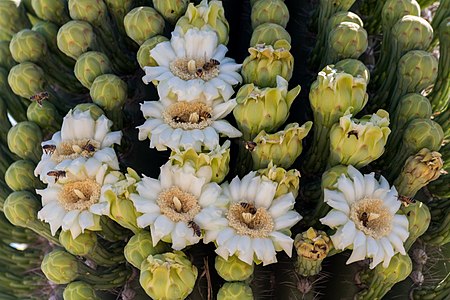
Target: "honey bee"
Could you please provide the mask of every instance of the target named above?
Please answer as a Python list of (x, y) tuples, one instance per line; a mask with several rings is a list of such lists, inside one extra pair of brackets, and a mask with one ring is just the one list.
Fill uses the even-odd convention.
[(257, 145), (255, 142), (251, 141), (246, 141), (245, 143), (245, 147), (248, 151), (253, 152)]
[(201, 111), (199, 116), (199, 120), (201, 121), (205, 121), (210, 118), (212, 117), (210, 113), (205, 111)]
[(88, 140), (86, 144), (80, 148), (84, 151), (87, 151), (89, 153), (94, 152), (96, 149), (94, 145), (90, 144), (90, 140)]
[(360, 218), (362, 222), (364, 227), (367, 227), (367, 223), (369, 220), (369, 214), (367, 212), (363, 212), (360, 217)]
[(211, 58), (210, 60), (204, 63), (203, 68), (205, 70), (209, 70), (216, 66), (220, 65), (220, 62), (218, 60)]
[(66, 171), (57, 170), (55, 171), (50, 171), (46, 174), (49, 176), (51, 176), (55, 177), (55, 182), (57, 182), (60, 177), (65, 177), (66, 175)]
[(54, 153), (56, 149), (56, 145), (46, 145), (42, 146), (42, 148), (45, 154), (52, 154)]
[(399, 201), (401, 201), (405, 207), (407, 207), (411, 204), (415, 203), (416, 202), (415, 199), (405, 196), (399, 195), (397, 197)]
[(359, 138), (358, 133), (358, 131), (356, 130), (352, 130), (347, 133), (347, 138), (350, 138), (351, 135), (354, 135), (358, 141)]
[(49, 98), (49, 93), (44, 91), (45, 92), (40, 92), (30, 97), (31, 102), (32, 101), (36, 101), (39, 105), (41, 108), (42, 106), (42, 101), (43, 101)]
[(203, 73), (203, 68), (198, 68), (195, 73), (196, 76), (198, 77), (202, 77)]
[(241, 207), (242, 207), (247, 210), (249, 210), (247, 211), (253, 215), (257, 212), (257, 210), (255, 206), (249, 203), (244, 202), (240, 202)]
[(201, 235), (201, 230), (198, 224), (193, 221), (189, 221), (188, 224), (189, 227), (193, 229), (195, 236), (196, 234), (199, 238)]

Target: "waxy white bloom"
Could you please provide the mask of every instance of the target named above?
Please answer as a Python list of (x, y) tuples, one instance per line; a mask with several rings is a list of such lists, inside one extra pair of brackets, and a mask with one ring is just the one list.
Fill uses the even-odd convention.
[(199, 242), (203, 234), (203, 227), (197, 223), (197, 215), (215, 203), (221, 192), (221, 188), (217, 183), (209, 182), (211, 178), (200, 177), (192, 166), (188, 165), (181, 167), (172, 165), (168, 161), (161, 169), (159, 179), (145, 177), (136, 185), (138, 194), (131, 194), (130, 199), (132, 200), (137, 211), (144, 214), (137, 218), (137, 225), (142, 228), (150, 226), (151, 235), (154, 246), (161, 240), (172, 244), (172, 248), (179, 251), (189, 245), (195, 244)]
[(111, 132), (112, 121), (102, 115), (97, 120), (93, 119), (89, 111), (84, 112), (77, 110), (73, 111), (71, 110), (64, 118), (61, 130), (55, 133), (51, 139), (42, 143), (43, 151), (42, 157), (35, 170), (35, 176), (39, 175), (41, 180), (45, 183), (52, 181), (47, 174), (51, 170), (65, 170), (76, 158), (83, 158), (86, 164), (106, 163), (111, 169), (118, 170), (119, 166), (117, 156), (113, 148), (113, 144), (120, 144), (122, 136), (122, 131), (117, 131)]
[(233, 86), (242, 82), (242, 77), (238, 72), (241, 66), (240, 64), (236, 64), (233, 59), (224, 56), (228, 50), (226, 46), (218, 43), (218, 38), (216, 33), (211, 30), (200, 30), (196, 28), (191, 28), (183, 35), (181, 28), (176, 28), (170, 41), (160, 43), (154, 48), (150, 52), (151, 57), (159, 64), (155, 67), (144, 67), (146, 74), (143, 78), (144, 83), (155, 81), (159, 82), (157, 87), (160, 98), (164, 98), (169, 97), (179, 101), (196, 101), (200, 100), (209, 103), (216, 99), (229, 100), (234, 93)]
[[(277, 187), (277, 183), (270, 180), (266, 177), (257, 176), (257, 172), (251, 172), (241, 179), (237, 177), (232, 180), (230, 184), (226, 183), (222, 185), (222, 193), (218, 201), (221, 205), (211, 206), (197, 216), (197, 222), (205, 231), (204, 243), (214, 241), (217, 246), (216, 253), (225, 259), (234, 255), (247, 264), (257, 263), (261, 262), (265, 265), (277, 262), (276, 252), (283, 250), (291, 257), (294, 240), (286, 232), (302, 218), (294, 209), (295, 199), (291, 192), (274, 199)], [(222, 203), (226, 203), (225, 210)]]
[(220, 120), (231, 112), (236, 105), (235, 99), (220, 103), (214, 102), (210, 105), (203, 102), (183, 102), (171, 101), (167, 98), (160, 101), (146, 101), (141, 105), (141, 109), (146, 120), (144, 124), (138, 127), (139, 131), (139, 140), (150, 139), (150, 148), (155, 148), (159, 150), (174, 149), (183, 149), (194, 148), (196, 152), (200, 152), (203, 146), (211, 150), (219, 146), (219, 133), (232, 138), (242, 136), (241, 132), (235, 128), (225, 120)]
[(96, 160), (91, 160), (86, 162), (84, 158), (77, 158), (64, 170), (53, 170), (55, 179), (55, 182), (50, 182), (46, 189), (40, 190), (36, 190), (37, 194), (41, 195), (43, 208), (38, 213), (38, 218), (43, 221), (49, 223), (52, 235), (56, 234), (57, 231), (61, 226), (63, 231), (70, 231), (74, 239), (86, 229), (93, 230), (100, 230), (99, 223), (99, 216), (96, 212), (96, 206), (100, 199), (102, 186), (116, 182), (120, 179), (121, 173), (116, 171), (110, 172), (107, 164), (102, 164)]
[(403, 244), (409, 236), (407, 217), (397, 213), (402, 202), (398, 200), (398, 194), (395, 187), (390, 187), (386, 179), (382, 175), (378, 182), (375, 178), (374, 173), (362, 175), (355, 167), (348, 166), (348, 178), (344, 174), (338, 179), (335, 190), (324, 189), (324, 201), (333, 208), (325, 217), (319, 220), (324, 224), (332, 228), (337, 228), (336, 233), (331, 238), (335, 248), (342, 250), (350, 247), (354, 250), (347, 262), (347, 264), (367, 258), (373, 258), (369, 268), (373, 268), (383, 261), (383, 267), (388, 267), (390, 260), (397, 252), (406, 255)]

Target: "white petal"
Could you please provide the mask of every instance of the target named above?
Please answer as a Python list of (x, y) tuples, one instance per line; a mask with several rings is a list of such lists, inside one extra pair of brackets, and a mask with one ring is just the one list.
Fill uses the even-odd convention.
[(63, 219), (62, 225), (62, 229), (65, 231), (69, 230), (72, 226), (77, 220), (80, 212), (79, 210), (73, 210), (68, 212), (67, 212)]
[(257, 239), (253, 239), (252, 244), (256, 257), (262, 261), (264, 266), (272, 263), (276, 263), (277, 261), (276, 256), (276, 252), (273, 243), (270, 239), (266, 238), (255, 238)]
[(295, 211), (288, 211), (287, 213), (279, 217), (274, 220), (274, 230), (280, 230), (290, 228), (303, 218), (302, 217), (301, 215)]
[(211, 123), (211, 126), (219, 133), (231, 138), (234, 138), (242, 136), (242, 133), (237, 129), (231, 125), (228, 121), (224, 120), (216, 120)]
[(146, 213), (141, 216), (140, 216), (136, 219), (138, 227), (143, 228), (144, 228), (154, 223), (156, 219), (156, 218), (160, 216), (160, 213)]
[(378, 185), (378, 184), (375, 178), (374, 173), (369, 173), (371, 174), (366, 174), (364, 175), (365, 187), (365, 192), (364, 196), (367, 197), (371, 197), (375, 189)]
[(385, 254), (384, 256), (383, 267), (386, 268), (388, 267), (391, 259), (394, 254), (395, 254), (392, 246), (388, 239), (385, 237), (383, 237), (379, 240), (383, 248)]
[(84, 230), (95, 225), (94, 217), (92, 213), (86, 210), (83, 210), (79, 215), (79, 222), (82, 232), (84, 232)]
[(164, 109), (163, 104), (159, 101), (145, 101), (140, 107), (141, 111), (143, 112), (143, 116), (146, 118), (161, 118), (161, 115)]
[(391, 232), (387, 237), (393, 246), (395, 250), (403, 255), (406, 255), (406, 252), (402, 241), (395, 233)]
[(238, 253), (238, 258), (242, 261), (250, 265), (254, 264), (253, 263), (253, 260), (254, 252), (252, 248), (252, 241), (250, 237), (248, 236), (240, 236), (237, 247)]
[(136, 194), (132, 194), (131, 193), (130, 198), (138, 212), (147, 213), (160, 213), (160, 209), (158, 205), (154, 202), (146, 198), (139, 196)]
[(340, 211), (333, 209), (327, 214), (327, 215), (319, 220), (322, 224), (329, 226), (331, 228), (335, 228), (342, 225), (346, 224), (349, 220), (348, 216), (344, 213)]
[(352, 244), (357, 231), (354, 223), (350, 220), (344, 225), (344, 226), (339, 228), (334, 235), (330, 237), (336, 249), (340, 249), (343, 250)]
[(292, 209), (293, 209), (295, 203), (295, 199), (292, 193), (288, 193), (279, 197), (274, 200), (273, 201), (271, 207), (270, 206), (269, 211), (270, 215), (274, 218), (277, 218)]
[(221, 190), (220, 186), (216, 183), (210, 183), (206, 185), (205, 185), (200, 197), (198, 201), (199, 201), (200, 206), (205, 207), (211, 205), (215, 203), (221, 192)]
[(140, 196), (141, 196), (148, 199), (156, 200), (158, 196), (162, 189), (160, 181), (146, 176), (143, 176), (142, 181), (136, 185), (136, 188)]
[(113, 145), (114, 144), (116, 144), (121, 145), (122, 133), (121, 131), (113, 131), (115, 132), (111, 132), (107, 133), (102, 142), (101, 145), (102, 148), (109, 147)]
[(354, 203), (357, 199), (355, 198), (355, 194), (354, 183), (344, 175), (340, 175), (342, 176), (338, 178), (338, 189), (343, 193), (348, 204), (350, 204)]
[(276, 231), (269, 234), (271, 235), (272, 240), (276, 247), (281, 247), (290, 258), (292, 255), (293, 242), (294, 242), (292, 238), (282, 233)]
[[(168, 67), (170, 63), (171, 62), (176, 59), (176, 55), (169, 41), (165, 41), (158, 44), (151, 50), (150, 51), (150, 56), (156, 61), (159, 66), (163, 66)], [(149, 67), (145, 67), (144, 69), (151, 68)]]
[(271, 206), (274, 196), (276, 192), (277, 184), (274, 182), (267, 180), (262, 180), (257, 194), (256, 193), (255, 204), (258, 207), (263, 207), (267, 209)]
[(95, 121), (95, 132), (94, 137), (93, 135), (94, 140), (101, 142), (105, 138), (106, 134), (110, 131), (110, 126), (111, 128), (112, 123), (106, 116), (102, 115)]
[(173, 229), (175, 225), (173, 221), (172, 221), (164, 215), (160, 215), (150, 227), (151, 227), (151, 233), (153, 242), (153, 246), (156, 246), (160, 239), (164, 237), (169, 235)]
[(364, 260), (366, 256), (366, 249), (367, 251), (366, 242), (366, 237), (363, 232), (359, 231), (357, 231), (355, 238), (353, 242), (353, 250), (351, 255), (347, 261), (346, 264), (350, 264), (357, 261)]
[(350, 209), (349, 204), (346, 200), (344, 194), (338, 191), (324, 189), (324, 201), (331, 207), (343, 212), (347, 215), (350, 213)]

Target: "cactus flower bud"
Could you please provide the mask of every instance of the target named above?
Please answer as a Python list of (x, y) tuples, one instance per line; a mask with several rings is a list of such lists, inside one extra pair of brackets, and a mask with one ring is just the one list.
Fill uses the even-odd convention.
[(71, 282), (78, 278), (78, 262), (75, 256), (66, 252), (67, 251), (56, 249), (46, 255), (42, 261), (41, 269), (45, 276), (51, 281), (57, 284), (66, 284)]
[(127, 84), (117, 76), (112, 74), (104, 74), (96, 77), (91, 86), (90, 93), (93, 102), (106, 111), (110, 111), (122, 108), (127, 98)]
[(39, 180), (38, 178), (34, 176), (34, 170), (36, 166), (34, 163), (28, 160), (18, 160), (11, 164), (7, 170), (5, 174), (5, 182), (12, 190), (17, 191), (26, 190), (32, 192), (37, 188), (43, 188), (43, 184)]
[(230, 142), (228, 139), (222, 146), (218, 145), (210, 151), (204, 152), (196, 152), (194, 148), (189, 148), (185, 150), (182, 150), (175, 148), (172, 152), (170, 159), (173, 165), (178, 165), (182, 167), (186, 164), (191, 164), (198, 174), (202, 174), (206, 178), (211, 178), (212, 182), (221, 183), (229, 172), (230, 152)]
[(284, 39), (290, 44), (291, 42), (291, 37), (285, 28), (277, 24), (271, 23), (264, 23), (257, 26), (253, 31), (250, 42), (250, 47), (254, 47), (258, 44), (273, 45), (276, 41)]
[(272, 181), (278, 183), (274, 198), (276, 198), (283, 195), (288, 193), (292, 193), (295, 199), (297, 197), (299, 189), (300, 183), (300, 173), (297, 169), (292, 169), (288, 171), (283, 168), (275, 166), (271, 161), (267, 168), (258, 170), (259, 175), (266, 177)]
[(75, 112), (77, 111), (82, 112), (89, 111), (92, 118), (92, 119), (97, 120), (103, 115), (105, 114), (101, 108), (95, 104), (91, 103), (82, 103), (77, 105), (76, 105), (73, 110)]
[(217, 300), (232, 300), (236, 299), (243, 300), (252, 300), (254, 299), (252, 290), (250, 286), (242, 282), (226, 282), (219, 290), (217, 296)]
[(8, 77), (8, 82), (13, 92), (18, 95), (24, 98), (29, 98), (38, 93), (46, 90), (45, 88), (47, 84), (44, 71), (40, 67), (35, 64), (31, 62), (23, 62), (13, 67), (10, 71)]
[(368, 84), (370, 80), (370, 73), (368, 68), (360, 61), (356, 59), (353, 59), (349, 58), (347, 59), (341, 60), (336, 63), (334, 67), (336, 69), (341, 72), (343, 72), (351, 75), (354, 77), (359, 77), (363, 78), (366, 82)]
[(409, 232), (409, 236), (404, 245), (407, 252), (411, 248), (412, 244), (422, 235), (423, 235), (428, 228), (431, 220), (431, 216), (430, 211), (427, 206), (423, 203), (419, 201), (415, 201), (415, 203), (410, 204), (406, 207), (407, 206), (402, 205), (401, 210), (407, 216), (409, 226), (408, 230)]
[(57, 109), (51, 102), (47, 101), (43, 101), (41, 104), (37, 102), (33, 102), (28, 106), (27, 111), (27, 116), (28, 120), (35, 123), (46, 133), (53, 133), (57, 131), (61, 128), (62, 118)]
[(307, 231), (297, 234), (294, 241), (294, 247), (297, 253), (296, 272), (302, 276), (313, 276), (318, 274), (322, 268), (322, 262), (326, 257), (332, 248), (332, 243), (326, 232), (313, 229), (311, 226)]
[(150, 55), (150, 50), (151, 50), (158, 44), (162, 42), (168, 41), (169, 40), (165, 37), (161, 35), (157, 35), (145, 41), (140, 47), (137, 53), (137, 59), (139, 64), (142, 69), (146, 66), (150, 66), (153, 67), (158, 66), (158, 64)]
[(142, 262), (146, 260), (148, 256), (162, 253), (168, 250), (168, 247), (163, 242), (159, 242), (154, 248), (150, 232), (146, 231), (141, 231), (130, 238), (130, 239), (124, 249), (124, 254), (127, 261), (134, 266), (139, 269), (140, 269)]
[(234, 108), (233, 113), (238, 125), (238, 127), (243, 134), (243, 139), (248, 140), (252, 139), (261, 131), (272, 132), (278, 129), (287, 120), (292, 103), (300, 92), (300, 86), (298, 85), (293, 89), (288, 92), (288, 83), (282, 76), (277, 76), (277, 86), (272, 88), (269, 87), (260, 89), (253, 84), (247, 84), (241, 87), (238, 92), (236, 98), (237, 106)]
[(137, 7), (132, 10), (125, 16), (124, 21), (124, 25), (127, 35), (138, 44), (141, 45), (148, 39), (152, 37), (163, 33), (164, 27), (165, 25), (164, 20), (158, 12), (154, 9), (150, 7), (143, 7)]
[(253, 141), (257, 145), (251, 153), (253, 161), (253, 169), (261, 169), (267, 167), (272, 160), (274, 164), (287, 169), (292, 165), (301, 153), (303, 149), (302, 145), (302, 141), (309, 132), (312, 126), (312, 122), (310, 120), (301, 126), (297, 123), (288, 124), (283, 130), (273, 134), (268, 134), (263, 130), (257, 135)]
[(162, 254), (150, 255), (141, 263), (140, 283), (147, 294), (154, 299), (184, 299), (191, 293), (195, 285), (198, 273), (197, 269), (189, 260), (183, 252), (179, 251), (174, 251), (173, 253), (169, 252)]
[(260, 0), (252, 6), (251, 16), (251, 20), (253, 29), (262, 24), (267, 23), (273, 23), (278, 24), (285, 29), (289, 20), (289, 11), (286, 5), (283, 0)]
[(250, 55), (244, 60), (241, 72), (245, 83), (253, 83), (258, 86), (263, 87), (276, 87), (277, 83), (277, 76), (279, 75), (288, 81), (291, 79), (293, 70), (294, 58), (290, 52), (291, 46), (286, 40), (278, 40), (272, 45), (258, 44), (248, 49)]
[(40, 19), (52, 22), (61, 25), (71, 20), (70, 19), (68, 14), (67, 5), (66, 1), (60, 0), (33, 0), (31, 4), (33, 9), (36, 14)]
[(237, 256), (233, 255), (233, 256), (228, 257), (228, 260), (226, 260), (220, 256), (216, 256), (215, 261), (215, 268), (220, 277), (221, 277), (227, 281), (244, 281), (250, 278), (253, 273), (254, 269), (254, 265), (253, 263), (250, 265), (240, 260)]
[(229, 38), (229, 25), (225, 17), (224, 9), (221, 1), (212, 0), (212, 1), (203, 0), (196, 6), (192, 3), (190, 3), (184, 16), (180, 18), (176, 24), (176, 27), (178, 27), (185, 33), (191, 28), (197, 28), (201, 30), (212, 30), (216, 32), (220, 44), (227, 45)]
[(10, 50), (14, 60), (20, 63), (28, 61), (33, 62), (37, 62), (44, 57), (48, 53), (48, 49), (46, 41), (44, 37), (38, 32), (28, 29), (23, 29), (14, 35), (10, 43)]
[(41, 153), (41, 149), (40, 144), (42, 141), (42, 134), (40, 128), (36, 124), (32, 122), (27, 121), (18, 123), (9, 130), (7, 137), (8, 146), (11, 151), (23, 159), (28, 159), (36, 163), (40, 160)]
[(153, 7), (163, 16), (165, 20), (174, 25), (180, 17), (185, 14), (190, 0), (153, 0)]
[(93, 51), (89, 51), (79, 56), (75, 65), (74, 69), (74, 73), (76, 77), (86, 88), (90, 89), (95, 79), (101, 75), (111, 73), (112, 71), (111, 63), (107, 56), (101, 52)]
[(27, 227), (28, 223), (36, 219), (37, 211), (39, 210), (40, 206), (39, 202), (31, 192), (25, 191), (18, 191), (10, 194), (7, 198), (4, 203), (3, 210), (6, 217), (13, 225), (23, 227)]
[(352, 119), (351, 114), (341, 117), (340, 122), (332, 126), (330, 133), (330, 149), (329, 164), (332, 166), (339, 164), (352, 165), (357, 168), (360, 168), (379, 158), (384, 152), (387, 139), (391, 131), (389, 128), (389, 114), (383, 110), (378, 110), (376, 114), (363, 116), (361, 119)]
[(94, 288), (90, 285), (82, 281), (76, 281), (69, 283), (65, 288), (63, 294), (63, 299), (66, 300), (100, 300), (100, 299), (96, 294)]
[(92, 27), (89, 23), (82, 21), (69, 21), (59, 28), (57, 39), (57, 44), (59, 49), (66, 55), (76, 60), (84, 53), (88, 51), (92, 46), (95, 43), (96, 37)]
[(408, 197), (414, 197), (419, 190), (430, 182), (435, 180), (440, 176), (443, 165), (443, 161), (439, 152), (431, 151), (427, 148), (423, 148), (416, 154), (409, 157), (406, 161), (400, 174), (395, 181), (394, 184), (401, 195)]

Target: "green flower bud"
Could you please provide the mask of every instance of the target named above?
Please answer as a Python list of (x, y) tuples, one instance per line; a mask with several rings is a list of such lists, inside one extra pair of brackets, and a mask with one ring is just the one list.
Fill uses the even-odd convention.
[(108, 14), (108, 11), (106, 5), (102, 0), (98, 1), (84, 0), (69, 0), (68, 5), (70, 17), (74, 20), (80, 20), (88, 22), (96, 26), (100, 22), (106, 18)]
[(62, 117), (59, 113), (54, 105), (48, 101), (44, 101), (40, 104), (34, 101), (28, 106), (27, 113), (27, 117), (29, 121), (36, 123), (39, 127), (48, 132), (54, 132), (58, 131), (61, 127), (62, 121)]
[(390, 30), (403, 16), (407, 15), (420, 16), (420, 12), (421, 10), (419, 5), (416, 1), (404, 0), (386, 0), (382, 10), (382, 16), (381, 14), (382, 20), (383, 32), (386, 32), (385, 28), (386, 29)]
[(265, 45), (263, 44), (248, 48), (250, 55), (244, 60), (241, 73), (242, 73), (245, 83), (253, 83), (258, 86), (263, 87), (276, 87), (277, 83), (277, 77), (278, 75), (289, 81), (292, 75), (294, 59), (290, 51), (291, 45), (285, 40), (279, 40), (272, 45)]
[(244, 281), (250, 278), (253, 273), (254, 269), (254, 264), (250, 265), (240, 260), (237, 256), (233, 255), (226, 260), (220, 256), (216, 256), (215, 261), (215, 268), (219, 276), (228, 281)]
[(65, 24), (59, 29), (57, 37), (57, 44), (59, 49), (66, 55), (70, 57), (76, 61), (80, 55), (86, 52), (90, 49), (94, 48), (93, 44), (94, 45), (96, 37), (92, 27), (89, 23), (81, 21), (70, 21)]
[(426, 88), (435, 81), (437, 75), (438, 61), (432, 54), (425, 51), (417, 50), (413, 50), (403, 55), (398, 64), (398, 78), (401, 82), (400, 86), (407, 92), (419, 92)]
[(415, 119), (427, 119), (431, 117), (432, 113), (432, 109), (429, 100), (425, 97), (417, 93), (412, 93), (404, 95), (399, 101), (399, 104), (394, 112), (393, 117), (393, 133), (397, 128), (399, 129), (403, 128), (405, 124)]
[(351, 114), (341, 117), (339, 122), (332, 127), (330, 133), (330, 149), (329, 164), (332, 166), (340, 164), (348, 165), (352, 165), (357, 168), (360, 168), (379, 158), (384, 153), (386, 142), (391, 131), (389, 128), (389, 114), (383, 110), (378, 110), (376, 114), (371, 115), (367, 115), (358, 120), (358, 119), (351, 118)]
[(338, 61), (335, 65), (334, 68), (340, 72), (343, 72), (351, 75), (354, 77), (360, 77), (364, 79), (367, 83), (368, 84), (370, 80), (370, 73), (367, 67), (361, 61), (354, 59), (346, 59)]
[(142, 69), (146, 66), (158, 66), (157, 62), (150, 56), (150, 50), (152, 50), (156, 45), (160, 43), (168, 40), (167, 38), (161, 35), (157, 35), (145, 41), (140, 47), (137, 53), (137, 59), (139, 64)]
[(125, 102), (127, 98), (127, 84), (117, 76), (112, 74), (105, 74), (97, 77), (91, 86), (90, 91), (90, 95), (94, 103), (106, 111), (111, 111), (121, 109)]
[(273, 45), (276, 41), (284, 39), (290, 44), (291, 42), (291, 37), (285, 28), (277, 24), (271, 23), (264, 23), (257, 26), (253, 31), (250, 42), (250, 46), (254, 47), (258, 44), (262, 44)]
[(45, 38), (39, 33), (35, 31), (28, 29), (23, 29), (14, 35), (10, 43), (10, 50), (14, 60), (20, 63), (28, 61), (37, 62), (47, 55), (48, 50)]
[(59, 25), (63, 24), (70, 21), (67, 10), (66, 1), (62, 0), (33, 0), (32, 5), (33, 9), (38, 17), (43, 20), (50, 21)]
[(136, 235), (141, 229), (137, 225), (136, 219), (142, 214), (137, 212), (132, 202), (129, 198), (129, 194), (137, 192), (135, 185), (137, 181), (141, 181), (139, 175), (132, 169), (128, 167), (127, 172), (123, 179), (102, 190), (102, 197), (109, 202), (110, 209), (109, 213), (109, 217), (123, 227), (132, 230)]
[(288, 124), (283, 130), (273, 134), (268, 134), (263, 130), (257, 135), (253, 141), (257, 145), (251, 153), (253, 161), (253, 169), (259, 169), (266, 168), (272, 160), (274, 164), (286, 169), (290, 167), (301, 153), (303, 148), (302, 145), (302, 140), (309, 132), (312, 126), (312, 122), (309, 121), (301, 126), (297, 123)]
[[(223, 145), (211, 150), (208, 152), (202, 152), (198, 153), (192, 148), (190, 148), (183, 150), (176, 149), (172, 151), (170, 158), (173, 165), (178, 165), (182, 167), (186, 164), (191, 164), (197, 172), (205, 175), (205, 177), (211, 177), (211, 181), (218, 183), (221, 183), (229, 172), (230, 152), (230, 142), (228, 139)], [(211, 172), (211, 176), (205, 172)]]
[(252, 300), (254, 299), (252, 290), (250, 286), (242, 282), (226, 282), (219, 290), (217, 296), (217, 300), (232, 300), (236, 299), (243, 300)]
[(21, 227), (26, 227), (31, 222), (35, 221), (37, 218), (37, 212), (41, 207), (39, 202), (31, 192), (25, 191), (18, 191), (10, 194), (6, 199), (3, 206), (3, 211), (6, 217), (13, 225)]
[(411, 248), (412, 244), (422, 235), (423, 235), (428, 228), (431, 220), (431, 215), (429, 210), (427, 206), (423, 203), (419, 201), (415, 201), (415, 203), (410, 204), (407, 206), (402, 205), (401, 209), (403, 213), (407, 216), (409, 224), (409, 228), (408, 229), (409, 235), (408, 239), (407, 239), (404, 244), (406, 252)]
[(40, 128), (36, 124), (32, 122), (27, 121), (18, 123), (9, 130), (7, 138), (8, 146), (11, 151), (23, 159), (28, 159), (34, 162), (39, 161), (41, 156), (42, 152), (40, 145), (42, 141), (42, 134)]
[(349, 22), (354, 23), (362, 27), (364, 26), (362, 19), (356, 14), (352, 12), (348, 11), (338, 11), (330, 17), (327, 24), (328, 32), (329, 32), (339, 25), (340, 23), (345, 22)]
[(78, 275), (78, 262), (75, 256), (72, 255), (63, 250), (56, 249), (46, 255), (42, 261), (41, 268), (42, 271), (47, 278), (54, 283), (59, 284), (66, 284), (71, 282), (77, 279)]
[(294, 241), (294, 247), (297, 253), (296, 272), (302, 276), (313, 276), (318, 274), (322, 268), (322, 262), (327, 256), (333, 245), (332, 244), (331, 240), (325, 232), (316, 230), (314, 228), (310, 227), (307, 231), (297, 234)]
[(254, 29), (258, 26), (265, 23), (273, 23), (278, 24), (285, 29), (289, 20), (289, 11), (284, 1), (280, 0), (260, 0), (252, 6), (251, 16), (252, 28)]
[(160, 241), (154, 248), (150, 232), (146, 231), (141, 231), (132, 237), (131, 237), (124, 249), (124, 254), (127, 261), (134, 266), (139, 269), (141, 268), (141, 264), (151, 255), (154, 255), (162, 253), (168, 250), (168, 246)]
[(11, 69), (13, 66), (17, 64), (13, 58), (9, 47), (10, 42), (8, 41), (0, 41), (0, 67), (4, 68), (7, 70)]
[(70, 231), (61, 231), (59, 236), (59, 240), (62, 246), (70, 253), (74, 255), (85, 256), (92, 252), (97, 243), (97, 236), (93, 231), (86, 230), (75, 238), (74, 240)]
[(180, 17), (185, 14), (188, 6), (189, 2), (188, 0), (153, 0), (153, 7), (163, 16), (165, 20), (174, 25)]
[(172, 253), (170, 252), (162, 254), (151, 255), (142, 262), (139, 282), (147, 294), (154, 299), (184, 299), (191, 293), (195, 285), (198, 273), (197, 269), (189, 260), (183, 252), (179, 251), (175, 251)]
[(431, 120), (427, 119), (416, 119), (409, 122), (405, 130), (403, 137), (403, 145), (407, 151), (407, 156), (413, 155), (423, 148), (427, 148), (433, 151), (438, 151), (442, 143), (444, 135), (441, 126), (435, 122)]
[(137, 44), (141, 45), (148, 39), (157, 35), (162, 34), (165, 26), (164, 20), (158, 12), (154, 9), (150, 7), (137, 7), (132, 10), (125, 16), (124, 20), (124, 24), (127, 35), (137, 43)]
[(88, 51), (79, 56), (75, 65), (74, 69), (74, 73), (76, 77), (82, 84), (84, 86), (89, 89), (92, 85), (95, 79), (101, 75), (110, 73), (112, 72), (111, 63), (108, 57), (104, 54), (100, 52), (94, 51)]
[(69, 283), (65, 288), (63, 294), (63, 299), (66, 300), (100, 300), (100, 299), (96, 294), (94, 288), (90, 285), (84, 282), (80, 281), (76, 281)]
[(241, 87), (238, 92), (236, 98), (237, 106), (234, 108), (233, 113), (239, 128), (242, 133), (245, 140), (249, 140), (253, 138), (262, 130), (269, 132), (276, 130), (287, 120), (292, 103), (300, 92), (300, 86), (298, 85), (293, 89), (288, 92), (288, 82), (280, 76), (277, 76), (277, 86), (273, 88), (266, 88), (260, 89), (253, 84), (247, 84)]
[(295, 199), (297, 197), (299, 189), (300, 179), (301, 176), (299, 171), (295, 169), (292, 169), (288, 171), (283, 168), (275, 166), (271, 161), (267, 168), (258, 170), (258, 174), (266, 177), (272, 181), (278, 183), (276, 191), (274, 198), (281, 196), (288, 193), (292, 193)]
[(26, 16), (25, 10), (23, 6), (18, 4), (21, 2), (11, 1), (0, 1), (0, 16), (2, 16), (0, 19), (0, 36), (3, 35), (3, 36), (0, 40), (5, 40), (9, 41), (14, 34), (24, 28), (28, 28), (30, 25), (29, 21)]
[(176, 24), (176, 27), (179, 27), (185, 34), (189, 28), (197, 28), (203, 30), (212, 30), (216, 32), (218, 36), (219, 43), (226, 45), (229, 39), (229, 25), (225, 17), (224, 9), (221, 1), (212, 0), (208, 2), (207, 0), (203, 0), (196, 6), (192, 3), (190, 3), (184, 16), (180, 18)]
[(327, 189), (331, 190), (335, 190), (336, 188), (335, 186), (340, 176), (343, 175), (347, 176), (348, 174), (348, 166), (344, 165), (337, 165), (330, 168), (323, 173), (321, 180), (321, 184), (322, 190)]
[(388, 267), (384, 268), (381, 263), (374, 269), (368, 272), (369, 280), (368, 284), (368, 288), (358, 293), (355, 297), (355, 299), (361, 300), (382, 299), (385, 294), (398, 282), (402, 281), (408, 277), (412, 270), (412, 263), (410, 257), (407, 255), (402, 255), (398, 253), (393, 256)]
[(355, 23), (349, 22), (342, 22), (328, 33), (328, 46), (326, 56), (323, 61), (323, 65), (333, 63), (346, 58), (358, 58), (361, 54), (365, 52), (368, 46), (368, 38), (366, 30), (361, 26)]
[(40, 67), (35, 64), (31, 62), (24, 62), (15, 66), (10, 70), (8, 78), (8, 82), (12, 90), (15, 94), (28, 99), (37, 93), (42, 92), (46, 90), (47, 83), (44, 71)]
[(57, 46), (57, 42), (56, 40), (59, 27), (56, 25), (50, 22), (41, 21), (37, 23), (32, 27), (32, 30), (39, 33), (46, 41), (46, 43), (48, 47), (51, 51), (55, 53), (59, 52), (59, 50)]
[(88, 111), (89, 109), (92, 118), (95, 120), (96, 120), (101, 116), (105, 114), (103, 110), (95, 104), (91, 103), (83, 103), (76, 105), (73, 110), (74, 111), (78, 110), (82, 112)]
[(10, 165), (5, 174), (5, 182), (12, 190), (17, 191), (26, 190), (32, 192), (36, 189), (44, 188), (44, 186), (37, 177), (34, 176), (34, 170), (36, 166), (34, 163), (28, 160), (18, 160)]
[[(433, 38), (433, 29), (431, 25), (424, 19), (419, 16), (411, 15), (406, 15), (397, 21), (392, 29), (391, 34), (393, 43), (397, 45), (396, 47), (404, 53), (410, 50), (423, 50), (427, 49), (431, 42)], [(414, 32), (414, 34), (410, 33)]]
[(408, 197), (414, 197), (419, 190), (430, 182), (435, 180), (440, 176), (443, 165), (443, 161), (439, 152), (431, 151), (426, 148), (424, 148), (414, 155), (409, 157), (406, 161), (400, 174), (395, 181), (394, 184), (401, 195)]

